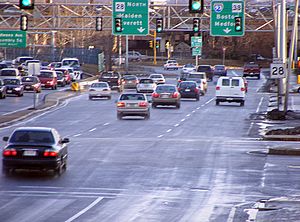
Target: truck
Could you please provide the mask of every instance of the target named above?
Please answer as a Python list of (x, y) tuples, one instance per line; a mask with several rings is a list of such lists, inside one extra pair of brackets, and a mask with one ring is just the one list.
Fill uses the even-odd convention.
[(99, 79), (99, 82), (107, 82), (109, 85), (111, 89), (116, 89), (120, 92), (122, 92), (124, 88), (124, 84), (123, 83), (121, 74), (119, 72), (111, 71), (106, 71), (101, 73), (100, 74), (98, 81)]
[(246, 63), (243, 68), (243, 77), (247, 77), (248, 76), (253, 77), (257, 77), (257, 79), (260, 79), (260, 68), (259, 64), (258, 64), (254, 62), (248, 62), (250, 63)]

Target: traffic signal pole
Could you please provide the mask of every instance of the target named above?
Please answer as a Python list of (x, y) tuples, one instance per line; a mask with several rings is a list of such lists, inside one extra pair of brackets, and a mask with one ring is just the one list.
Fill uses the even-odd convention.
[(156, 31), (154, 31), (153, 40), (153, 49), (154, 57), (153, 64), (156, 65), (157, 63), (157, 56), (156, 41)]

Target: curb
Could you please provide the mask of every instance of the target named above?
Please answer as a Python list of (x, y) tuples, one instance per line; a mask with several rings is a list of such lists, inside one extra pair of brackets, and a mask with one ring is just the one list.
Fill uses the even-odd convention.
[(262, 136), (263, 140), (276, 141), (300, 141), (300, 135), (264, 135)]

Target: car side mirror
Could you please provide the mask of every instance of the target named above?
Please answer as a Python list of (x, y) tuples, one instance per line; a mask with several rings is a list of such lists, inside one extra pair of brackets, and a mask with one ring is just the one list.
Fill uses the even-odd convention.
[(3, 136), (3, 141), (7, 142), (9, 138), (10, 137), (5, 136), (4, 138)]
[(61, 143), (69, 143), (70, 142), (69, 138), (63, 138), (61, 141)]

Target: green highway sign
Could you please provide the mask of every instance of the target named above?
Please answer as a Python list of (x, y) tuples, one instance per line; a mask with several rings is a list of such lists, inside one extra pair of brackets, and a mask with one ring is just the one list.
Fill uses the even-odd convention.
[(197, 48), (192, 48), (192, 56), (201, 56), (202, 54), (202, 48), (200, 47), (195, 47)]
[(5, 30), (1, 30), (0, 33), (0, 47), (17, 48), (26, 48), (26, 32), (24, 31)]
[(210, 29), (210, 36), (244, 36), (245, 32), (245, 12), (244, 1), (234, 0), (212, 0), (211, 3)]
[(191, 39), (191, 47), (202, 47), (202, 36), (192, 36)]
[(112, 13), (112, 34), (115, 35), (144, 35), (142, 36), (148, 35), (149, 31), (149, 9), (148, 0), (113, 0)]

